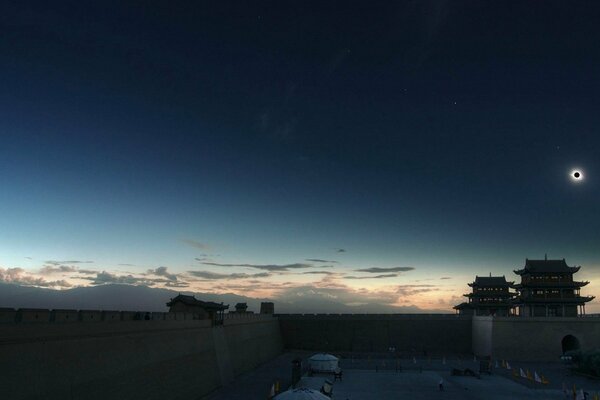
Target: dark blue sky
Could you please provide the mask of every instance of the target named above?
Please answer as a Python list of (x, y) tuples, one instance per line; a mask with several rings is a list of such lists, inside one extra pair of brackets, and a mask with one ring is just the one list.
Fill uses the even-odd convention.
[[(336, 2), (278, 2), (199, 4), (100, 2), (95, 4), (76, 2), (16, 2), (0, 6), (0, 216), (0, 265), (35, 271), (44, 260), (93, 260), (97, 269), (118, 272), (118, 264), (135, 264), (140, 272), (163, 264), (175, 271), (215, 268), (194, 261), (200, 250), (216, 263), (292, 264), (310, 258), (334, 259), (340, 272), (362, 267), (414, 267), (413, 277), (452, 275), (464, 277), (491, 272), (509, 275), (526, 258), (542, 257), (545, 252), (600, 273), (599, 158), (600, 94), (600, 5), (593, 2), (482, 2), (392, 2), (379, 4)], [(585, 180), (574, 185), (567, 175), (574, 167), (584, 170)], [(185, 246), (186, 239), (205, 246)]]

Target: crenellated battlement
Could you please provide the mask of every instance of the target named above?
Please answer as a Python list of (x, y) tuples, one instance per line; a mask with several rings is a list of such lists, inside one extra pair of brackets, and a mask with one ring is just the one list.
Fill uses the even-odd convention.
[(305, 319), (309, 320), (320, 319), (354, 319), (383, 320), (404, 320), (411, 319), (424, 320), (431, 319), (440, 320), (438, 319), (447, 320), (470, 320), (471, 316), (466, 316), (455, 314), (427, 314), (425, 313), (419, 314), (353, 314), (319, 313), (315, 314), (306, 313), (304, 314), (275, 314), (275, 316), (284, 319)]
[[(59, 309), (23, 308), (18, 309), (10, 308), (0, 308), (0, 324), (58, 323), (89, 323), (108, 322), (131, 321), (179, 321), (202, 320), (201, 316), (197, 313), (181, 312), (161, 312), (139, 311), (95, 310)], [(246, 313), (244, 314), (225, 314), (224, 319), (224, 323), (251, 321), (272, 320), (273, 315)]]

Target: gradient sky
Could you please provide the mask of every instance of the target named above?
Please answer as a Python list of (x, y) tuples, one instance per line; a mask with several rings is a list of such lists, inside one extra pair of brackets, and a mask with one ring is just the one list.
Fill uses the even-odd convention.
[[(500, 274), (516, 280), (512, 270), (523, 266), (525, 258), (566, 258), (569, 265), (583, 265), (578, 278), (593, 280), (582, 293), (600, 296), (600, 112), (600, 3), (590, 2), (478, 2), (391, 2), (377, 7), (336, 2), (167, 3), (99, 2), (18, 2), (2, 3), (0, 10), (0, 281), (60, 288), (116, 282), (272, 297), (324, 293), (354, 304), (373, 302), (447, 310), (462, 299), (475, 275)], [(584, 180), (576, 183), (568, 178), (573, 167), (584, 171)], [(600, 312), (597, 300), (588, 310)]]

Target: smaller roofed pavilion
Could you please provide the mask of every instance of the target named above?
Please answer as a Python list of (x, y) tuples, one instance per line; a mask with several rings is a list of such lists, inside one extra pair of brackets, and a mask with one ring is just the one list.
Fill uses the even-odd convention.
[(224, 310), (228, 309), (230, 305), (224, 305), (223, 303), (219, 303), (203, 301), (197, 299), (193, 296), (179, 294), (179, 295), (173, 298), (166, 304), (169, 308), (169, 312), (178, 312), (193, 313), (195, 319), (208, 319), (212, 320), (214, 325), (221, 325), (223, 321)]
[(573, 275), (580, 270), (580, 266), (572, 267), (567, 265), (565, 259), (559, 260), (548, 260), (546, 256), (544, 260), (532, 260), (526, 259), (524, 268), (513, 271), (521, 277), (521, 282), (513, 287), (519, 292), (514, 302), (517, 307), (520, 316), (545, 317), (575, 317), (585, 314), (585, 303), (593, 300), (595, 296), (580, 296), (580, 288), (587, 285), (589, 281), (573, 281)]
[(476, 276), (475, 281), (468, 284), (472, 289), (472, 292), (462, 295), (468, 298), (468, 302), (464, 302), (453, 307), (460, 315), (491, 316), (508, 316), (512, 314), (513, 300), (514, 294), (509, 290), (512, 286), (514, 282), (510, 282), (506, 280), (505, 276), (491, 276), (491, 273), (489, 277), (484, 277)]

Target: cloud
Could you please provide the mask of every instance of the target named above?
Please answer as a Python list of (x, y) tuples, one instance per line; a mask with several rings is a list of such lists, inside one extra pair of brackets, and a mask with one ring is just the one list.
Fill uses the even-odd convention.
[(81, 264), (85, 264), (94, 263), (94, 261), (86, 261), (74, 260), (60, 261), (52, 260), (48, 260), (43, 263), (56, 266), (63, 265)]
[(318, 263), (338, 263), (338, 261), (331, 260), (319, 259), (306, 259), (306, 261)]
[[(282, 265), (274, 264), (261, 265), (259, 264), (232, 264), (209, 262), (202, 262), (202, 264), (206, 265), (226, 267), (245, 267), (258, 269), (270, 271), (288, 271), (291, 269), (297, 269), (314, 268), (315, 266), (311, 264), (300, 263), (286, 264), (280, 264)], [(333, 266), (319, 266), (319, 268), (330, 268)]]
[(71, 287), (72, 285), (68, 282), (64, 280), (60, 280), (48, 281), (40, 277), (36, 277), (30, 274), (26, 273), (24, 269), (20, 268), (0, 268), (0, 282), (15, 284), (26, 286), (53, 287)]
[(170, 273), (167, 271), (167, 267), (162, 266), (155, 269), (149, 269), (146, 273), (158, 276), (162, 276), (166, 278), (170, 281), (177, 281), (179, 277), (175, 274)]
[(76, 272), (80, 274), (87, 274), (92, 275), (97, 273), (99, 271), (94, 270), (84, 269), (77, 269)]
[(125, 263), (121, 263), (117, 265), (121, 266), (135, 266), (135, 264)]
[(304, 301), (308, 300), (314, 305), (325, 302), (335, 302), (348, 305), (365, 304), (386, 304), (388, 305), (396, 303), (398, 296), (395, 292), (360, 289), (355, 289), (345, 286), (335, 288), (327, 287), (320, 287), (317, 285), (305, 285), (296, 287), (286, 288), (276, 295), (276, 299), (285, 300), (292, 303), (301, 299)]
[(216, 263), (218, 261), (215, 261), (215, 257), (219, 257), (219, 255), (218, 254), (214, 255), (208, 254), (201, 254), (200, 257), (197, 257), (193, 259), (201, 263), (208, 262), (214, 262)]
[(59, 265), (46, 265), (40, 269), (39, 273), (43, 275), (49, 275), (57, 273), (67, 273), (92, 274), (96, 274), (98, 271), (86, 269), (80, 269), (74, 266), (68, 265), (63, 265), (57, 264)]
[(257, 273), (253, 274), (239, 273), (226, 274), (216, 273), (208, 271), (188, 271), (189, 274), (200, 278), (212, 280), (229, 279), (235, 279), (258, 278), (262, 278), (271, 276), (271, 274), (267, 272)]
[(440, 280), (447, 280), (452, 279), (452, 277), (441, 277)]
[(321, 275), (336, 275), (337, 273), (329, 271), (304, 271), (306, 272), (302, 272), (302, 274), (306, 274)]
[(165, 285), (167, 287), (177, 288), (188, 287), (190, 286), (190, 284), (186, 282), (181, 282), (177, 281), (179, 282), (166, 282)]
[(464, 298), (462, 296), (452, 295), (449, 297), (438, 297), (437, 301), (437, 305), (439, 306), (443, 306), (448, 309), (450, 309), (454, 306), (463, 302), (464, 302)]
[(72, 266), (64, 265), (53, 266), (51, 265), (47, 265), (42, 268), (41, 267), (40, 273), (44, 275), (49, 275), (55, 273), (66, 273), (73, 272), (77, 271), (77, 268)]
[(152, 286), (161, 281), (162, 280), (156, 280), (148, 279), (144, 277), (135, 277), (132, 275), (120, 275), (112, 274), (106, 271), (104, 271), (97, 273), (95, 277), (83, 278), (89, 280), (92, 285), (113, 284), (127, 284), (131, 285)]
[(382, 275), (370, 276), (347, 276), (343, 278), (345, 279), (374, 279), (389, 278), (396, 277), (399, 275), (395, 274), (380, 274)]
[(412, 296), (417, 294), (435, 291), (439, 290), (438, 286), (427, 284), (412, 285), (410, 284), (408, 285), (400, 285), (396, 286), (396, 293), (402, 296)]
[(394, 267), (388, 268), (373, 267), (369, 268), (361, 269), (354, 270), (358, 272), (377, 273), (382, 273), (401, 272), (405, 272), (414, 270), (416, 268), (410, 267)]
[(182, 239), (182, 242), (187, 244), (190, 246), (198, 249), (207, 250), (211, 248), (208, 244), (202, 243), (194, 240), (188, 239)]
[(342, 248), (335, 248), (337, 249), (333, 249), (338, 253), (342, 253), (346, 252), (346, 250)]

